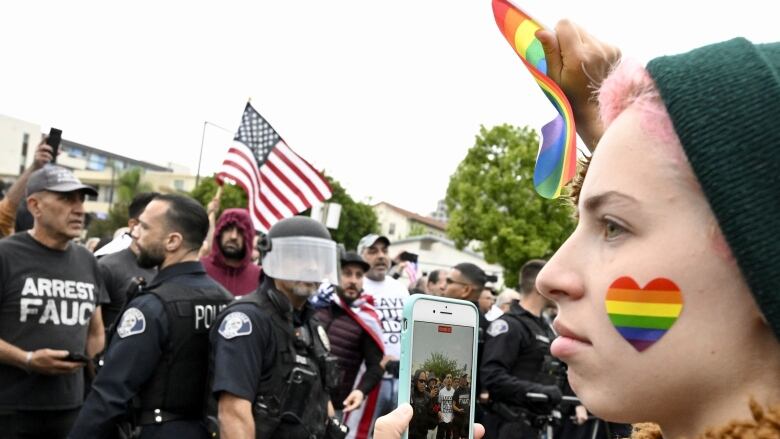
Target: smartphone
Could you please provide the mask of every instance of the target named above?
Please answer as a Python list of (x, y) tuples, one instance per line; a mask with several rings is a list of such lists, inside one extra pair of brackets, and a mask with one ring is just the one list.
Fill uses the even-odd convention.
[(402, 261), (406, 261), (416, 263), (418, 262), (418, 255), (410, 252), (404, 251), (399, 255), (399, 259)]
[(50, 128), (50, 131), (46, 143), (52, 147), (52, 153), (53, 157), (52, 159), (52, 163), (56, 163), (57, 156), (59, 147), (61, 141), (61, 137), (62, 131), (59, 129), (54, 128)]
[(409, 428), (402, 438), (426, 437), (428, 432), (432, 431), (437, 434), (440, 427), (453, 432), (452, 436), (473, 438), (475, 390), (474, 384), (477, 368), (478, 310), (472, 303), (443, 297), (424, 295), (413, 295), (404, 306), (401, 336), (401, 352), (399, 386), (399, 403), (409, 402), (415, 410)]
[(67, 361), (74, 362), (87, 363), (91, 360), (83, 354), (74, 352), (69, 352), (68, 355), (62, 360)]

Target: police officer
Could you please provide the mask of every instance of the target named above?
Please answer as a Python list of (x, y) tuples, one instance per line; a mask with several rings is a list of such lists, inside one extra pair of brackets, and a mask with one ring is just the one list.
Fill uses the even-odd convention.
[(337, 247), (324, 225), (305, 217), (292, 217), (276, 223), (262, 241), (264, 279), (256, 291), (237, 300), (221, 313), (210, 335), (212, 345), (211, 358), (212, 392), (218, 403), (217, 411), (221, 438), (228, 439), (257, 437), (286, 439), (335, 437), (328, 434), (329, 389), (339, 383), (335, 357), (329, 356), (330, 344), (325, 329), (314, 316), (314, 310), (308, 301), (324, 279), (337, 285)]
[[(547, 369), (552, 361), (549, 345), (556, 336), (540, 315), (549, 301), (536, 290), (535, 279), (546, 261), (532, 259), (521, 268), (522, 301), (513, 301), (509, 311), (491, 323), (488, 329), (480, 371), (482, 382), (492, 401), (492, 413), (486, 418), (486, 428), (492, 438), (537, 437), (538, 431), (522, 419), (524, 413), (530, 421), (535, 414), (547, 414), (562, 400), (562, 393), (556, 382), (557, 377)], [(547, 402), (533, 402), (526, 398), (526, 393), (540, 393), (547, 396)]]
[(159, 195), (147, 205), (132, 233), (139, 249), (138, 264), (144, 268), (159, 267), (159, 272), (150, 284), (142, 288), (138, 296), (130, 298), (119, 318), (106, 353), (104, 363), (69, 437), (74, 439), (115, 437), (117, 430), (128, 420), (134, 434), (141, 438), (163, 437), (204, 438), (208, 436), (203, 421), (203, 397), (207, 391), (208, 363), (208, 330), (219, 312), (233, 297), (208, 276), (198, 260), (198, 251), (207, 233), (209, 225), (206, 211), (193, 199), (178, 195)]

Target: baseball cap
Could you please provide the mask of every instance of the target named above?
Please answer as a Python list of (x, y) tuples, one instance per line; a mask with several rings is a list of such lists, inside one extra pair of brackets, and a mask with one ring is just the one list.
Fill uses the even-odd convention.
[(354, 264), (360, 266), (364, 271), (368, 271), (370, 269), (370, 265), (363, 260), (356, 252), (349, 251), (342, 254), (341, 259), (341, 266), (343, 267), (349, 264)]
[(90, 186), (83, 184), (69, 169), (56, 165), (47, 165), (42, 168), (32, 173), (29, 178), (26, 189), (26, 195), (28, 196), (34, 193), (43, 191), (60, 192), (65, 192), (82, 191), (93, 196), (97, 196), (97, 190)]
[(390, 242), (388, 238), (382, 235), (374, 234), (369, 234), (361, 238), (357, 246), (357, 252), (360, 256), (365, 249), (374, 245), (377, 241), (382, 240), (389, 246)]

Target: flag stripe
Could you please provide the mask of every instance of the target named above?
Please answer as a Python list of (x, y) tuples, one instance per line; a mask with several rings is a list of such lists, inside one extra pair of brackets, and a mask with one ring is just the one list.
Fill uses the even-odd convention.
[(297, 195), (291, 188), (289, 182), (284, 180), (283, 175), (278, 175), (274, 170), (274, 166), (269, 160), (264, 167), (260, 171), (263, 181), (267, 181), (277, 189), (281, 197), (285, 200), (288, 207), (292, 212), (299, 212), (306, 209), (305, 205)]
[[(252, 194), (259, 195), (259, 191), (251, 182), (250, 173), (241, 165), (233, 161), (227, 159), (222, 164), (226, 166), (222, 173), (235, 180), (244, 189), (247, 194)], [(263, 205), (260, 200), (254, 196), (248, 196), (249, 210), (254, 226), (261, 230), (266, 230), (271, 227), (267, 219), (269, 215), (268, 211), (264, 214), (262, 211)]]
[(279, 154), (277, 155), (284, 157), (287, 161), (289, 165), (293, 167), (296, 173), (309, 187), (315, 195), (317, 200), (322, 201), (325, 199), (323, 192), (327, 192), (327, 190), (323, 191), (322, 185), (316, 184), (322, 180), (317, 178), (316, 177), (315, 173), (296, 153), (289, 148), (286, 144), (282, 143), (276, 150)]

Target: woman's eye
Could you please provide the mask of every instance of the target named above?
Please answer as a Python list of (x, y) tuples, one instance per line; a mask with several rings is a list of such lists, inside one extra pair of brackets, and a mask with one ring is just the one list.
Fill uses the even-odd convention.
[(613, 240), (619, 237), (625, 230), (624, 228), (613, 221), (608, 219), (602, 219), (603, 224), (604, 238), (607, 240)]

